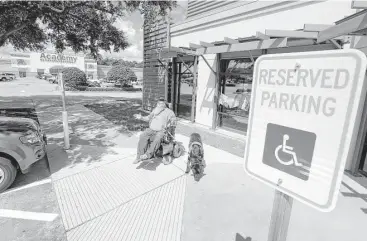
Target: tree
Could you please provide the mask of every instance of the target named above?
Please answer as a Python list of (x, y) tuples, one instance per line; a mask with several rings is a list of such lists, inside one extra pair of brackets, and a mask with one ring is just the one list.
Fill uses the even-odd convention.
[(166, 16), (167, 9), (171, 9), (176, 5), (176, 1), (142, 1), (127, 0), (123, 1), (18, 1), (4, 1), (0, 2), (0, 47), (11, 43), (15, 49), (36, 51), (43, 50), (48, 43), (52, 44), (59, 53), (69, 47), (75, 52), (88, 52), (95, 59), (99, 58), (99, 50), (111, 51), (118, 52), (127, 48), (129, 44), (124, 32), (114, 26), (117, 20), (132, 11), (139, 10), (144, 17), (145, 24), (152, 23), (157, 16)]
[(132, 81), (136, 81), (137, 79), (136, 75), (135, 74), (129, 67), (122, 65), (116, 65), (112, 67), (107, 74), (107, 81), (109, 82), (120, 83), (122, 88), (125, 84), (129, 84)]
[(68, 68), (63, 68), (62, 73), (62, 77), (64, 82), (67, 86), (74, 87), (83, 86), (87, 86), (87, 80), (86, 75), (83, 71), (78, 68), (74, 67), (66, 67)]

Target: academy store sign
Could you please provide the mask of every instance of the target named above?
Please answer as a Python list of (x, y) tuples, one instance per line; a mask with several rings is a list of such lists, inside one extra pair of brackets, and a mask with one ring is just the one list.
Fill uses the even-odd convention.
[(48, 62), (65, 63), (76, 63), (77, 57), (68, 56), (61, 54), (50, 54), (42, 53), (40, 57), (40, 60), (43, 62)]

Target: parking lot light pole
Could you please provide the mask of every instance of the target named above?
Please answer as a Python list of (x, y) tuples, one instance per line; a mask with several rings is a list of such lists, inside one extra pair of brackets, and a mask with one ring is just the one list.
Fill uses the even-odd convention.
[(62, 73), (60, 73), (59, 76), (60, 79), (62, 103), (63, 107), (62, 114), (63, 125), (64, 135), (64, 147), (65, 149), (69, 149), (70, 147), (69, 135), (68, 118), (66, 107), (65, 94), (64, 82), (62, 77)]

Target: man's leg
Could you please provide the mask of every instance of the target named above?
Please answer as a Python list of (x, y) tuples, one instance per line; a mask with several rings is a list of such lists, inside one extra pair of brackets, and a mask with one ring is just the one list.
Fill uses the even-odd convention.
[(162, 131), (154, 133), (156, 134), (152, 137), (152, 141), (150, 145), (145, 154), (147, 158), (151, 158), (158, 149), (160, 146), (162, 142), (162, 140), (164, 136), (164, 132)]
[(154, 134), (154, 132), (150, 129), (148, 128), (140, 135), (137, 150), (137, 156), (135, 161), (134, 162), (134, 163), (138, 163), (140, 159), (141, 156), (145, 153), (148, 143), (148, 142), (150, 139)]

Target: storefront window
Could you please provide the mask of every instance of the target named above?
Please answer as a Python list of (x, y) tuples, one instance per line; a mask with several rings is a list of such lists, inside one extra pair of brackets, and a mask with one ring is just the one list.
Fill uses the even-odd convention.
[(253, 67), (252, 59), (243, 59), (221, 60), (221, 67), (220, 82), (221, 94), (219, 99), (218, 114), (219, 119), (218, 126), (222, 128), (245, 134), (247, 130), (249, 111), (251, 105), (250, 101), (252, 85)]
[(24, 78), (28, 75), (26, 75), (26, 71), (19, 71), (19, 74), (20, 78)]

